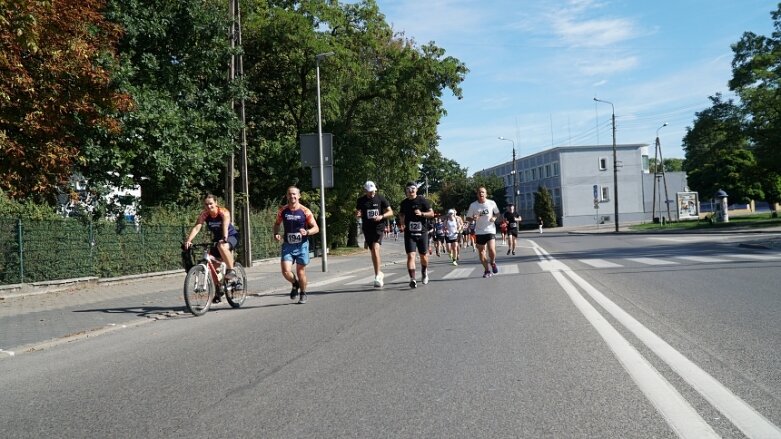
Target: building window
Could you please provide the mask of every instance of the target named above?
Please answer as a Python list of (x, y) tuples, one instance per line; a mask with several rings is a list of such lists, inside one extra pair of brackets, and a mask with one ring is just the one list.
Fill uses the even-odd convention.
[(606, 186), (602, 186), (601, 189), (601, 201), (609, 201), (610, 199), (610, 188)]
[(559, 164), (558, 162), (554, 162), (553, 165), (553, 175), (554, 177), (559, 175)]
[(605, 157), (600, 157), (599, 160), (599, 170), (603, 171), (607, 170), (607, 158)]
[(537, 169), (535, 168), (531, 170), (532, 176), (532, 180), (537, 180)]
[(649, 156), (647, 155), (642, 155), (642, 170), (646, 172), (648, 172), (650, 167), (649, 160)]
[(545, 165), (545, 177), (548, 178), (552, 176), (551, 167), (551, 165), (549, 164), (547, 165)]

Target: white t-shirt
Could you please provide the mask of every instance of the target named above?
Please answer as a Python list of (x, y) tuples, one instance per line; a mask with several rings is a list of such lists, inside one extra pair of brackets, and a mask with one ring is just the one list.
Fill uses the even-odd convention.
[(496, 234), (496, 227), (494, 221), (489, 220), (492, 216), (496, 217), (500, 212), (495, 202), (490, 199), (487, 199), (483, 204), (477, 201), (471, 203), (467, 213), (467, 218), (473, 218), (476, 214), (480, 215), (475, 224), (475, 234), (481, 235), (486, 234)]

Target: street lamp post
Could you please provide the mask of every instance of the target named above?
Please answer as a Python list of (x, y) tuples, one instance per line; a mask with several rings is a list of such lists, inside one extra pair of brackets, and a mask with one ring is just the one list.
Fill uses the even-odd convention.
[(428, 198), (429, 192), (429, 181), (427, 173), (420, 171), (420, 173), (424, 176), (425, 188), (425, 197)]
[(512, 170), (513, 180), (512, 184), (513, 188), (513, 192), (512, 201), (515, 206), (516, 212), (520, 211), (519, 210), (519, 206), (517, 204), (517, 197), (518, 193), (517, 186), (517, 179), (516, 156), (516, 151), (514, 141), (510, 139), (501, 136), (497, 138), (500, 140), (509, 141), (512, 143)]
[(320, 62), (326, 57), (334, 55), (334, 52), (327, 52), (316, 55), (316, 74), (318, 129), (319, 162), (320, 182), (320, 205), (321, 223), (320, 228), (322, 252), (322, 271), (327, 273), (327, 248), (326, 225), (325, 196), (324, 159), (323, 149), (322, 126), (321, 105), (320, 82)]
[(613, 103), (608, 101), (597, 99), (595, 96), (594, 101), (604, 103), (610, 104), (612, 109), (612, 138), (613, 172), (614, 194), (614, 204), (615, 226), (615, 232), (619, 232), (619, 212), (618, 189), (618, 179), (617, 174), (618, 170), (616, 144), (616, 134), (615, 111)]

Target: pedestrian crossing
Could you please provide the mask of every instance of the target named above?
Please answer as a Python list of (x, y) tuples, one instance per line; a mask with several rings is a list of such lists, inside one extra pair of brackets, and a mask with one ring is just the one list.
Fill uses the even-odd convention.
[[(692, 255), (663, 255), (652, 257), (588, 258), (574, 259), (590, 268), (599, 269), (609, 269), (646, 267), (672, 267), (677, 266), (684, 267), (696, 264), (725, 264), (745, 262), (776, 262), (781, 261), (781, 253), (751, 254), (720, 254), (716, 256)], [(433, 264), (429, 266), (428, 274), (432, 280), (454, 280), (483, 277), (483, 265), (478, 264), (456, 266)], [(519, 275), (523, 270), (529, 271), (528, 262), (508, 263), (499, 258), (497, 264), (500, 272), (493, 276)], [(340, 277), (339, 281), (346, 281), (345, 286), (372, 286), (374, 281), (374, 275), (361, 275), (360, 277), (350, 276)], [(384, 272), (384, 281), (386, 285), (393, 283), (407, 283), (409, 279), (406, 270)], [(419, 265), (416, 272), (419, 279), (422, 274)]]

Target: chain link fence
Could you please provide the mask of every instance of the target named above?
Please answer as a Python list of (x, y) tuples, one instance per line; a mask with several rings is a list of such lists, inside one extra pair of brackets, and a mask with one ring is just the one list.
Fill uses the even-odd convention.
[[(4, 285), (86, 277), (110, 277), (172, 270), (182, 268), (180, 247), (192, 225), (148, 225), (118, 222), (82, 223), (72, 219), (54, 220), (0, 219), (0, 244), (3, 250), (0, 254), (0, 285)], [(266, 212), (251, 222), (252, 261), (278, 255), (279, 248), (272, 235), (273, 218)], [(209, 239), (208, 232), (202, 231), (198, 237), (205, 242)], [(237, 251), (241, 256), (241, 246)]]

